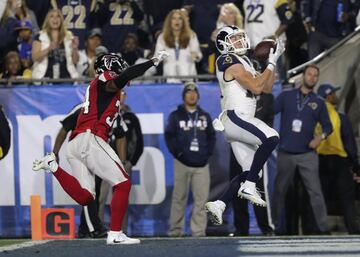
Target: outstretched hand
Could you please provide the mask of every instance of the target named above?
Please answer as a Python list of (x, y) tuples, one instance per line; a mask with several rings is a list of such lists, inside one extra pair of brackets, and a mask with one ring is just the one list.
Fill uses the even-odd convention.
[(280, 56), (284, 53), (285, 49), (285, 45), (283, 41), (281, 40), (277, 40), (276, 48), (275, 51), (272, 47), (270, 50), (269, 57), (269, 63), (274, 64), (272, 65), (276, 66), (277, 61)]
[(157, 66), (165, 59), (169, 56), (169, 53), (163, 50), (161, 51), (160, 51), (151, 59), (153, 62), (155, 66)]

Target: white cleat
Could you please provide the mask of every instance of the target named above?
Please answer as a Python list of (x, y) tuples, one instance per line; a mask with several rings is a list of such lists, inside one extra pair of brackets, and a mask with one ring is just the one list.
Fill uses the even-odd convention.
[(217, 201), (211, 202), (211, 201), (206, 203), (205, 206), (205, 210), (209, 213), (209, 217), (211, 221), (214, 225), (220, 225), (224, 222), (223, 221), (222, 215), (226, 207), (226, 205), (223, 201), (219, 200), (215, 200)]
[(120, 232), (114, 231), (109, 231), (108, 234), (106, 243), (107, 245), (111, 245), (126, 244), (126, 245), (131, 244), (139, 244), (141, 240), (137, 239), (128, 237), (121, 231)]
[(265, 207), (267, 206), (266, 202), (262, 199), (260, 194), (256, 188), (255, 183), (247, 181), (244, 184), (243, 182), (238, 192), (238, 197), (247, 199), (248, 200), (252, 203), (260, 206)]
[(49, 171), (54, 172), (57, 170), (58, 166), (57, 162), (56, 161), (56, 157), (54, 153), (52, 153), (45, 155), (42, 159), (38, 160), (35, 160), (32, 167), (33, 171), (38, 171), (41, 169), (45, 169), (48, 173)]

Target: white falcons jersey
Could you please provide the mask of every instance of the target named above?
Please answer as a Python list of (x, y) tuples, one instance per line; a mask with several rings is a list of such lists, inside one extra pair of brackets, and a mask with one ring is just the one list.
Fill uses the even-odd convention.
[[(255, 48), (256, 45), (266, 37), (270, 36), (276, 31), (280, 24), (280, 19), (277, 13), (276, 8), (277, 4), (280, 4), (280, 0), (244, 0), (243, 5), (244, 10), (245, 14), (245, 23), (244, 28), (250, 40), (251, 47)], [(281, 40), (286, 40), (285, 33), (283, 33), (280, 37)]]
[(256, 109), (256, 98), (254, 94), (249, 90), (245, 88), (238, 82), (234, 79), (230, 81), (226, 81), (224, 78), (224, 73), (226, 69), (233, 65), (238, 63), (243, 65), (246, 71), (250, 72), (255, 78), (256, 72), (250, 61), (246, 56), (242, 57), (234, 54), (223, 54), (218, 57), (216, 61), (216, 73), (219, 83), (221, 90), (221, 107), (223, 111), (228, 110), (236, 110), (245, 115), (254, 116)]

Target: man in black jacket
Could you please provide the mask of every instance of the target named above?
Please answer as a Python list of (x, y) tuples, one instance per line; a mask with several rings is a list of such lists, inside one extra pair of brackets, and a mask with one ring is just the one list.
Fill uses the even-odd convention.
[(7, 154), (9, 150), (10, 146), (11, 131), (10, 128), (9, 124), (6, 118), (5, 114), (1, 105), (0, 106), (0, 160), (4, 158)]
[(210, 115), (198, 106), (199, 94), (198, 88), (196, 84), (192, 82), (185, 83), (183, 94), (183, 104), (178, 106), (177, 110), (173, 111), (169, 117), (165, 132), (166, 143), (169, 150), (175, 158), (174, 163), (174, 187), (171, 207), (169, 236), (182, 236), (188, 191), (190, 184), (193, 195), (193, 204), (192, 215), (190, 225), (193, 236), (205, 236), (205, 232), (207, 223), (207, 217), (204, 206), (208, 199), (210, 184), (210, 178), (208, 160), (212, 153), (216, 140), (215, 133)]

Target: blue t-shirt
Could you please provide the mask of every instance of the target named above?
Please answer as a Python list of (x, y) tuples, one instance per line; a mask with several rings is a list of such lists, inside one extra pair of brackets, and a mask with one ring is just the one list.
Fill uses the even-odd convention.
[(18, 51), (21, 59), (31, 60), (32, 58), (32, 44), (25, 42), (19, 42), (18, 47)]
[[(314, 137), (315, 126), (319, 121), (322, 126), (323, 132), (329, 135), (332, 131), (332, 127), (324, 100), (322, 99), (316, 94), (312, 92), (306, 96), (302, 96), (300, 89), (294, 89), (292, 90), (283, 92), (275, 99), (275, 113), (281, 113), (279, 150), (282, 151), (292, 153), (304, 153), (314, 150), (308, 147), (310, 142)], [(299, 129), (299, 122), (301, 123), (299, 132), (293, 131)], [(294, 128), (294, 119), (295, 121), (295, 128)]]

